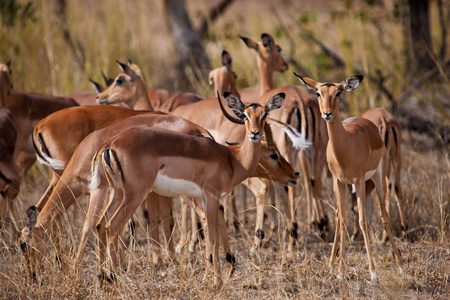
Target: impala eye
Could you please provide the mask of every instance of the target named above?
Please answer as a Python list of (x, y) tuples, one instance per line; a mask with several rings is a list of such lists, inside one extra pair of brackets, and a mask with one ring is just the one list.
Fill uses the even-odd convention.
[(318, 98), (319, 97), (320, 98), (321, 97), (320, 93), (317, 92), (316, 94)]
[(116, 80), (116, 84), (121, 85), (123, 82), (123, 78), (122, 77), (118, 77)]
[(338, 91), (335, 96), (336, 97), (340, 97), (341, 93), (342, 92)]
[(270, 153), (270, 158), (274, 160), (278, 160), (279, 158), (278, 154), (276, 153), (272, 153), (271, 155)]

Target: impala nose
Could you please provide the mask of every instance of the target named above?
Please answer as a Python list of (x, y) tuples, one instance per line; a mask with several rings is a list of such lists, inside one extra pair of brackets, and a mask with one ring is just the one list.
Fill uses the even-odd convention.
[(295, 172), (295, 176), (298, 178), (301, 178), (301, 174), (299, 172)]
[(332, 120), (333, 116), (332, 115), (331, 116), (332, 112), (326, 113), (324, 111), (323, 115), (323, 119), (326, 121), (328, 121)]

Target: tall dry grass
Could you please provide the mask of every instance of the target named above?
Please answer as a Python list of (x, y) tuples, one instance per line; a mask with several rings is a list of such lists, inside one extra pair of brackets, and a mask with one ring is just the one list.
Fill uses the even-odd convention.
[[(150, 241), (146, 234), (147, 226), (140, 213), (136, 248), (127, 252), (130, 265), (127, 272), (121, 273), (115, 285), (101, 285), (97, 279), (95, 241), (91, 242), (83, 267), (76, 270), (71, 268), (86, 208), (86, 199), (81, 199), (70, 209), (59, 225), (65, 251), (63, 257), (68, 266), (60, 266), (53, 259), (57, 253), (50, 254), (44, 262), (43, 272), (36, 282), (29, 277), (22, 257), (11, 236), (3, 232), (0, 248), (0, 299), (46, 299), (77, 298), (81, 299), (138, 298), (184, 299), (239, 298), (259, 299), (306, 298), (448, 298), (450, 294), (449, 278), (450, 272), (449, 220), (450, 212), (450, 170), (448, 148), (435, 148), (435, 141), (422, 134), (405, 131), (403, 141), (403, 163), (401, 183), (404, 190), (411, 241), (397, 240), (406, 268), (401, 275), (396, 268), (388, 247), (378, 242), (382, 227), (376, 208), (371, 228), (376, 240), (371, 243), (380, 280), (377, 284), (370, 283), (365, 251), (362, 242), (349, 243), (346, 260), (348, 275), (343, 281), (336, 280), (336, 272), (327, 266), (332, 244), (323, 242), (305, 224), (303, 188), (300, 184), (297, 205), (300, 225), (298, 245), (292, 252), (287, 250), (281, 211), (278, 211), (278, 229), (270, 235), (261, 251), (254, 253), (251, 246), (256, 205), (250, 200), (244, 217), (244, 205), (239, 201), (244, 237), (235, 239), (230, 226), (230, 240), (238, 261), (236, 271), (226, 279), (222, 290), (215, 291), (200, 248), (194, 255), (184, 254), (172, 260), (165, 256), (165, 264), (154, 266), (150, 257)], [(14, 27), (0, 26), (0, 61), (14, 60), (12, 80), (16, 91), (30, 91), (61, 95), (90, 89), (88, 78), (100, 81), (102, 69), (109, 77), (117, 74), (116, 60), (125, 61), (130, 58), (141, 67), (149, 88), (166, 88), (173, 92), (177, 91), (177, 80), (174, 76), (173, 63), (176, 53), (162, 16), (162, 1), (68, 1), (66, 23), (55, 14), (55, 2), (35, 0), (35, 21), (17, 22)], [(365, 1), (253, 1), (236, 1), (218, 21), (211, 24), (211, 36), (204, 42), (213, 66), (219, 66), (221, 50), (226, 49), (232, 56), (239, 87), (259, 85), (255, 53), (241, 42), (237, 35), (247, 36), (257, 40), (263, 32), (271, 33), (286, 53), (290, 53), (316, 80), (339, 81), (352, 74), (354, 66), (373, 76), (378, 68), (385, 75), (390, 74), (385, 86), (397, 97), (408, 87), (404, 64), (403, 35), (400, 22), (393, 17), (393, 4), (385, 2), (385, 7), (371, 6)], [(445, 99), (447, 79), (441, 76), (439, 80), (428, 83), (413, 96), (416, 111), (437, 123), (448, 122), (438, 105), (448, 105)], [(358, 90), (346, 94), (342, 114), (349, 116), (363, 113), (368, 107), (383, 106), (390, 109), (392, 104), (366, 79)], [(36, 164), (24, 180), (21, 192), (16, 202), (21, 226), (26, 208), (36, 203), (48, 183), (48, 171)], [(305, 29), (333, 50), (345, 61), (346, 67), (334, 67), (331, 59), (322, 53), (319, 47), (303, 37)], [(86, 60), (80, 65), (63, 39), (61, 28), (67, 28), (76, 42), (82, 45)], [(185, 1), (195, 26), (213, 3)], [(331, 180), (324, 175), (327, 214), (333, 217), (335, 208)], [(275, 85), (298, 84), (291, 70), (283, 74), (275, 74)], [(192, 91), (211, 98), (214, 94), (206, 82), (192, 82)], [(396, 205), (391, 201), (391, 219), (394, 232), (399, 238), (401, 232)], [(175, 200), (173, 241), (179, 238), (179, 207)], [(433, 30), (433, 42), (438, 45), (440, 36)]]

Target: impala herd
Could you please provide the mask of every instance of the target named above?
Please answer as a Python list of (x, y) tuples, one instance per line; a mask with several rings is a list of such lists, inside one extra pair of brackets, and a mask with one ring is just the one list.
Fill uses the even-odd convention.
[[(353, 186), (361, 231), (364, 239), (372, 281), (377, 281), (367, 228), (373, 214), (370, 193), (375, 186), (384, 230), (384, 239), (390, 242), (397, 266), (401, 269), (402, 263), (391, 229), (389, 218), (390, 174), (391, 164), (395, 177), (394, 186), (403, 233), (406, 238), (407, 225), (400, 182), (401, 156), (401, 130), (396, 120), (383, 108), (371, 108), (363, 116), (341, 120), (339, 109), (340, 96), (346, 91), (355, 90), (363, 79), (361, 75), (351, 76), (339, 83), (329, 82), (321, 83), (294, 73), (307, 88), (316, 91), (316, 96), (298, 85), (274, 87), (273, 72), (287, 72), (288, 65), (281, 55), (281, 48), (270, 35), (263, 33), (258, 43), (247, 37), (240, 37), (247, 47), (256, 51), (260, 78), (260, 87), (237, 90), (231, 55), (223, 50), (222, 66), (210, 72), (209, 80), (218, 96), (207, 100), (194, 93), (179, 93), (170, 97), (167, 90), (148, 90), (139, 67), (130, 61), (127, 65), (118, 62), (121, 72), (113, 81), (105, 77), (106, 88), (92, 81), (98, 93), (76, 93), (64, 97), (12, 92), (11, 62), (1, 64), (0, 151), (0, 221), (4, 232), (7, 224), (20, 231), (13, 205), (20, 188), (21, 179), (36, 159), (51, 169), (52, 179), (43, 196), (26, 211), (26, 227), (19, 232), (19, 244), (25, 256), (28, 268), (34, 278), (39, 276), (41, 262), (51, 248), (63, 254), (56, 228), (59, 220), (80, 195), (89, 195), (90, 199), (74, 267), (78, 272), (90, 234), (95, 230), (97, 234), (101, 278), (112, 282), (120, 272), (122, 257), (118, 241), (123, 228), (146, 198), (152, 245), (152, 259), (156, 265), (161, 259), (158, 226), (160, 219), (169, 254), (178, 253), (188, 243), (191, 252), (197, 240), (197, 216), (204, 230), (206, 258), (211, 264), (217, 286), (221, 286), (222, 279), (219, 261), (219, 242), (223, 244), (227, 265), (231, 270), (236, 262), (229, 243), (223, 204), (229, 203), (234, 218), (235, 234), (240, 235), (240, 224), (233, 190), (240, 182), (246, 186), (256, 197), (256, 217), (253, 250), (260, 248), (265, 238), (263, 227), (265, 208), (279, 198), (285, 216), (290, 250), (297, 242), (296, 196), (294, 187), (301, 174), (306, 198), (307, 228), (314, 229), (325, 240), (330, 231), (330, 219), (325, 210), (326, 202), (322, 195), (324, 171), (327, 165), (332, 175), (336, 204), (334, 241), (329, 263), (331, 268), (337, 255), (339, 237), (339, 279), (345, 276), (345, 239), (347, 232), (347, 185)], [(180, 240), (175, 248), (172, 244), (170, 222), (173, 197), (180, 197), (182, 205)], [(188, 210), (192, 209), (192, 227), (189, 239)], [(299, 165), (301, 172), (293, 170)]]

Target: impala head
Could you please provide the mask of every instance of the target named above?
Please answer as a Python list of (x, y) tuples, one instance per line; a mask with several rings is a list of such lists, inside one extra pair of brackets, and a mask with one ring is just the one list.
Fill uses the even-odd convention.
[[(26, 216), (26, 227), (22, 231), (18, 233), (18, 242), (24, 256), (28, 260), (33, 258), (34, 253), (33, 249), (40, 245), (35, 245), (33, 237), (34, 232), (33, 231), (34, 227), (37, 222), (38, 212), (35, 206), (32, 206), (27, 209)], [(39, 251), (43, 249), (37, 249)]]
[(349, 77), (340, 83), (323, 83), (317, 82), (312, 79), (305, 77), (300, 76), (294, 72), (294, 75), (299, 78), (299, 80), (309, 88), (315, 90), (318, 98), (319, 104), (320, 109), (322, 117), (327, 122), (332, 120), (339, 112), (339, 101), (341, 93), (345, 91), (351, 91), (357, 88), (359, 84), (363, 79), (363, 75), (357, 75)]
[(118, 62), (119, 65), (123, 72), (117, 76), (112, 84), (102, 92), (98, 94), (97, 99), (97, 104), (105, 105), (119, 103), (123, 102), (128, 104), (132, 101), (137, 93), (137, 88), (140, 83), (141, 78), (139, 76), (131, 67), (125, 64)]
[(223, 108), (218, 93), (218, 99), (225, 116), (234, 122), (241, 124), (245, 124), (249, 140), (253, 143), (258, 142), (261, 136), (261, 130), (263, 130), (269, 111), (280, 108), (285, 98), (285, 93), (280, 93), (272, 96), (265, 105), (255, 104), (244, 105), (238, 97), (228, 92), (224, 92), (224, 97), (228, 106), (230, 107), (239, 119), (229, 116)]
[(223, 94), (226, 90), (238, 96), (238, 92), (236, 88), (236, 80), (237, 76), (232, 69), (232, 59), (229, 53), (225, 49), (222, 53), (222, 67), (217, 68), (213, 70), (209, 73), (209, 81), (210, 85), (214, 84), (215, 90), (219, 90), (219, 94)]
[(274, 42), (273, 38), (270, 34), (262, 33), (260, 42), (256, 42), (249, 38), (240, 36), (240, 37), (245, 43), (248, 47), (255, 50), (258, 54), (258, 64), (265, 64), (273, 71), (282, 73), (288, 70), (288, 65), (284, 58), (280, 55), (282, 50), (280, 46)]
[(292, 186), (296, 185), (297, 181), (301, 176), (299, 172), (295, 171), (293, 167), (286, 160), (280, 153), (276, 145), (273, 141), (272, 132), (268, 123), (265, 123), (265, 141), (262, 142), (262, 151), (260, 159), (259, 167), (257, 169), (258, 172), (263, 172), (258, 177), (263, 177), (271, 179), (276, 181), (282, 184)]

